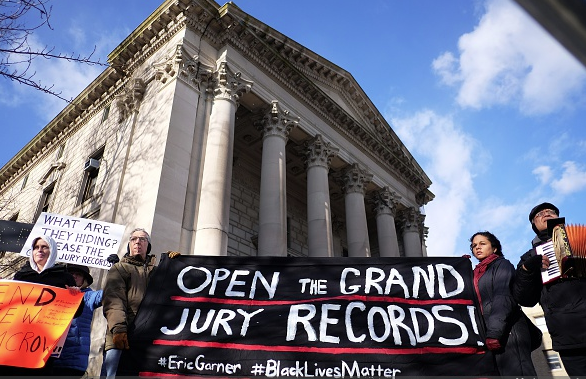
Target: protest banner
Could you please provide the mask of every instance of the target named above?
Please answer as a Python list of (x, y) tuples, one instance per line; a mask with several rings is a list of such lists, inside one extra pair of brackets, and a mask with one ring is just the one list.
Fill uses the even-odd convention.
[(83, 297), (83, 292), (73, 296), (67, 289), (27, 282), (8, 280), (0, 280), (0, 365), (30, 368), (42, 368), (50, 356), (62, 335), (66, 332), (77, 309)]
[(496, 375), (492, 354), (487, 354), (484, 346), (485, 332), (473, 287), (471, 262), (464, 258), (311, 258), (181, 256), (170, 260), (163, 254), (161, 263), (153, 275), (129, 336), (130, 350), (124, 350), (118, 373), (122, 375), (163, 376), (167, 375), (225, 377), (381, 377), (453, 375)]
[(111, 254), (117, 254), (125, 228), (125, 226), (107, 222), (48, 213), (43, 212), (36, 221), (20, 253), (26, 257), (30, 256), (32, 249), (32, 240), (39, 235), (51, 236), (57, 243), (58, 251), (57, 262), (62, 262), (104, 269), (109, 269), (111, 265), (106, 258)]

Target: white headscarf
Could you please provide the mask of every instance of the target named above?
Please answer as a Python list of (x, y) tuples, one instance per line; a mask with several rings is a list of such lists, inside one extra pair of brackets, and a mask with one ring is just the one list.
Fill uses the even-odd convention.
[(29, 257), (29, 262), (32, 269), (39, 273), (45, 270), (54, 266), (58, 253), (57, 244), (53, 238), (49, 236), (42, 235), (33, 239), (32, 244), (32, 249), (34, 251), (34, 246), (38, 239), (42, 239), (49, 245), (50, 254), (45, 265), (41, 271), (34, 260), (33, 254), (32, 250)]

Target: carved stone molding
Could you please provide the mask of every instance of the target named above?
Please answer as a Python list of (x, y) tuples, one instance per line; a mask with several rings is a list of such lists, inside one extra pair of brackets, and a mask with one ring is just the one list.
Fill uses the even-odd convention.
[(399, 215), (399, 219), (401, 232), (403, 232), (410, 229), (415, 228), (421, 233), (423, 233), (424, 223), (425, 217), (417, 208), (413, 207), (409, 207), (401, 211)]
[(207, 83), (211, 78), (213, 71), (213, 67), (200, 63), (198, 55), (190, 56), (182, 44), (178, 44), (173, 52), (160, 62), (152, 64), (155, 71), (155, 79), (165, 84), (170, 80), (174, 78), (178, 78), (190, 86), (196, 89), (200, 90), (200, 83), (205, 83), (207, 88)]
[(346, 194), (353, 193), (360, 193), (364, 195), (366, 190), (366, 185), (372, 180), (373, 176), (365, 169), (360, 168), (358, 164), (354, 163), (343, 173), (342, 180), (344, 189)]
[(139, 78), (134, 78), (129, 81), (121, 94), (117, 95), (115, 103), (119, 111), (118, 123), (121, 123), (133, 113), (138, 111), (141, 102), (143, 98), (146, 87), (144, 80)]
[(63, 162), (59, 161), (52, 164), (45, 174), (46, 175), (43, 175), (39, 181), (39, 184), (42, 185), (46, 183), (46, 182), (51, 183), (59, 179), (61, 172), (66, 166), (67, 165)]
[(312, 139), (305, 143), (305, 149), (307, 169), (316, 166), (321, 166), (329, 169), (330, 164), (332, 158), (336, 156), (339, 150), (337, 147), (332, 146), (330, 142), (325, 142), (321, 135), (317, 135)]
[(375, 193), (372, 202), (377, 216), (379, 215), (388, 214), (394, 217), (396, 216), (398, 201), (401, 197), (398, 195), (388, 187), (385, 187)]
[(219, 68), (215, 73), (215, 78), (214, 97), (217, 99), (223, 99), (232, 101), (237, 104), (242, 94), (250, 91), (254, 82), (242, 78), (240, 72), (235, 73), (228, 67), (227, 62), (221, 62)]
[(255, 126), (263, 133), (263, 139), (269, 136), (277, 136), (282, 138), (286, 141), (288, 138), (290, 130), (294, 127), (298, 125), (300, 118), (292, 116), (288, 110), (282, 110), (277, 100), (273, 100), (271, 106), (262, 118), (255, 122)]

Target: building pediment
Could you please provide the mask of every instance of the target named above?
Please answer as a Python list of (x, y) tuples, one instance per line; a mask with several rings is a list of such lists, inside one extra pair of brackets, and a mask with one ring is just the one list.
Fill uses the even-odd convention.
[(434, 197), (428, 190), (431, 181), (350, 73), (282, 34), (244, 12), (233, 3), (227, 3), (220, 10), (224, 27), (224, 43), (228, 43), (237, 48), (239, 52), (258, 65), (300, 98), (319, 115), (362, 150), (393, 172), (409, 186), (424, 194), (425, 203)]
[(0, 171), (0, 187), (21, 169), (37, 154), (70, 129), (103, 108), (107, 99), (121, 91), (135, 69), (180, 30), (188, 28), (196, 32), (213, 45), (219, 47), (229, 44), (301, 100), (318, 115), (359, 148), (392, 172), (406, 184), (417, 192), (425, 193), (426, 203), (434, 196), (427, 190), (431, 184), (430, 180), (350, 73), (242, 11), (236, 4), (229, 2), (222, 6), (211, 0), (167, 0), (129, 36), (108, 56), (109, 67), (8, 163)]

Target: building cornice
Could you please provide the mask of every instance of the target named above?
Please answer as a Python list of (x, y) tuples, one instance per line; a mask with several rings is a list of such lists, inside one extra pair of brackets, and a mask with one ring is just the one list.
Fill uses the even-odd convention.
[[(119, 93), (131, 76), (142, 75), (134, 71), (164, 44), (179, 32), (188, 28), (197, 32), (212, 45), (219, 47), (223, 44), (231, 45), (288, 89), (343, 135), (382, 166), (395, 174), (409, 187), (415, 190), (424, 205), (434, 197), (429, 190), (430, 180), (358, 84), (349, 73), (244, 12), (234, 4), (230, 2), (221, 7), (214, 0), (167, 0), (160, 6), (117, 47), (108, 56), (109, 67), (66, 107), (0, 170), (0, 191), (18, 173), (34, 163), (34, 158), (64, 136), (82, 125), (114, 98)], [(326, 94), (316, 83), (329, 87), (343, 97), (361, 119), (356, 119)]]
[[(242, 11), (231, 2), (223, 6), (222, 19), (226, 29), (225, 40), (242, 54), (257, 64), (301, 99), (325, 120), (381, 165), (397, 175), (408, 186), (412, 188), (418, 193), (425, 194), (420, 198), (426, 203), (433, 199), (433, 195), (428, 189), (431, 184), (430, 180), (358, 84), (349, 73)], [(362, 119), (357, 120), (333, 100), (315, 83), (316, 81), (331, 88), (344, 97)]]

